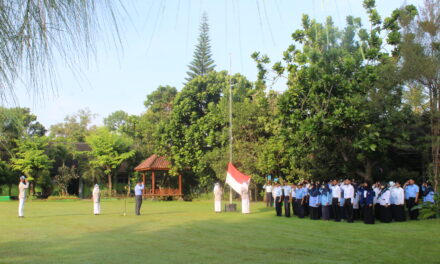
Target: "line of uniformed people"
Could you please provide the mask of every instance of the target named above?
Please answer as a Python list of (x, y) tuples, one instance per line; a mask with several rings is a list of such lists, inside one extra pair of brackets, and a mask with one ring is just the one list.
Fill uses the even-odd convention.
[[(419, 193), (419, 186), (415, 184), (413, 180), (406, 182), (402, 188), (399, 182), (380, 183), (378, 182), (371, 186), (368, 182), (360, 185), (347, 179), (344, 181), (338, 181), (334, 180), (328, 183), (310, 182), (305, 181), (298, 184), (290, 184), (284, 181), (283, 185), (277, 182), (273, 185), (268, 182), (264, 187), (266, 191), (266, 198), (267, 206), (274, 204), (277, 216), (282, 216), (283, 206), (285, 216), (290, 217), (291, 213), (301, 218), (308, 216), (313, 220), (328, 220), (332, 219), (338, 222), (344, 220), (351, 224), (355, 220), (362, 220), (367, 224), (374, 224), (376, 219), (382, 222), (387, 223), (394, 221), (406, 221), (405, 207), (405, 203), (408, 210), (409, 219), (413, 220), (417, 219), (418, 211), (411, 209), (418, 203)], [(422, 187), (423, 202), (434, 202), (434, 190), (428, 183), (424, 183)]]

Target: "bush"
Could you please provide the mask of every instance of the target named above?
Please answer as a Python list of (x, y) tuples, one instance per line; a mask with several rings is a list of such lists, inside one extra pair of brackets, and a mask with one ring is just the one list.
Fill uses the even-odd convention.
[(412, 210), (419, 210), (419, 217), (422, 219), (436, 218), (434, 217), (440, 218), (440, 192), (436, 192), (434, 195), (434, 203), (426, 202), (425, 202), (414, 207)]

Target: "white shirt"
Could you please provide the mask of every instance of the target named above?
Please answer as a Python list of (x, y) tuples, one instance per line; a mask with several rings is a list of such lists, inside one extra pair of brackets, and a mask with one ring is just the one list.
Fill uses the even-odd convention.
[(392, 188), (391, 192), (390, 193), (391, 196), (393, 201), (393, 204), (398, 205), (403, 205), (404, 203), (404, 192), (403, 188), (399, 187), (397, 188)]
[(373, 190), (375, 193), (375, 195), (373, 199), (373, 203), (375, 204), (379, 203), (378, 198), (380, 192), (380, 188), (376, 187), (374, 187)]
[(272, 185), (264, 185), (265, 191), (267, 193), (272, 193), (273, 187)]
[(296, 198), (296, 188), (293, 188), (292, 186), (291, 196), (292, 198)]
[(19, 199), (25, 199), (26, 197), (26, 190), (29, 186), (29, 182), (28, 181), (25, 185), (23, 182), (20, 182), (19, 185)]
[(379, 202), (381, 206), (389, 205), (390, 203), (390, 190), (388, 190), (384, 192), (379, 198)]
[(346, 185), (344, 184), (341, 188), (343, 189), (344, 193), (344, 199), (351, 199), (352, 204), (353, 203), (354, 195), (354, 187), (350, 184)]
[(338, 201), (341, 197), (341, 188), (337, 185), (331, 185), (330, 187), (332, 191), (332, 198), (338, 198)]

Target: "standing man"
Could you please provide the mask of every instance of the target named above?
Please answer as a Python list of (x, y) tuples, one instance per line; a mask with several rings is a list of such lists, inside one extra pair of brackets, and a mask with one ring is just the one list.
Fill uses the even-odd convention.
[(295, 201), (296, 205), (296, 208), (298, 212), (297, 214), (299, 218), (304, 218), (304, 210), (305, 196), (306, 192), (303, 187), (303, 183), (299, 183), (296, 192), (296, 197)]
[(270, 181), (266, 181), (268, 182), (262, 187), (265, 189), (266, 199), (266, 207), (272, 207), (273, 205), (273, 197), (272, 195), (273, 187)]
[(339, 206), (340, 206), (339, 201), (341, 197), (341, 191), (340, 186), (339, 186), (337, 181), (333, 179), (331, 187), (332, 199), (331, 205), (334, 218), (334, 219), (336, 222), (340, 222), (341, 220), (341, 218)]
[(25, 217), (24, 216), (24, 206), (26, 198), (26, 190), (29, 186), (29, 182), (27, 180), (25, 176), (21, 176), (18, 188), (19, 190), (19, 199), (18, 216), (21, 218)]
[(360, 197), (360, 202), (364, 211), (363, 216), (363, 220), (365, 224), (374, 224), (375, 220), (373, 212), (374, 201), (375, 193), (369, 183), (365, 182), (363, 188), (363, 192)]
[(140, 180), (139, 179), (135, 187), (135, 213), (136, 215), (140, 215), (140, 213), (142, 202), (143, 197), (142, 196), (144, 188), (144, 182), (143, 182)]
[(221, 208), (222, 192), (223, 194), (222, 189), (219, 183), (215, 183), (214, 190), (213, 189), (214, 195), (214, 208), (216, 213), (217, 213), (221, 212)]
[(290, 185), (289, 185), (285, 180), (283, 184), (284, 198), (284, 205), (285, 215), (286, 217), (290, 217), (290, 207), (291, 195), (292, 189)]
[(94, 210), (94, 215), (100, 215), (100, 189), (98, 184), (95, 184), (92, 194), (93, 198)]
[(344, 195), (344, 209), (346, 216), (347, 222), (349, 223), (353, 223), (353, 212), (354, 192), (354, 188), (351, 184), (351, 181), (348, 179), (346, 179), (343, 186), (342, 187)]
[(405, 193), (407, 198), (407, 205), (409, 215), (411, 220), (417, 220), (418, 214), (418, 210), (412, 210), (413, 207), (417, 205), (418, 201), (419, 193), (419, 188), (415, 183), (413, 179), (410, 179), (404, 186)]
[(274, 189), (275, 203), (276, 215), (278, 216), (282, 216), (282, 199), (281, 201), (282, 195), (282, 189), (279, 183), (277, 181)]

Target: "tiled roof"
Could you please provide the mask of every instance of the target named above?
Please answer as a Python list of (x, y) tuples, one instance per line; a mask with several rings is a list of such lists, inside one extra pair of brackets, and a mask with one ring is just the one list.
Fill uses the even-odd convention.
[(136, 171), (157, 170), (169, 170), (170, 168), (170, 162), (164, 157), (160, 157), (155, 154), (154, 154), (145, 160), (136, 167), (135, 168)]

